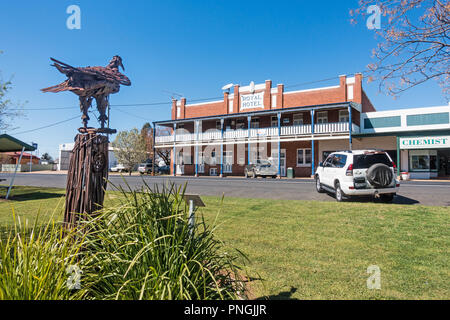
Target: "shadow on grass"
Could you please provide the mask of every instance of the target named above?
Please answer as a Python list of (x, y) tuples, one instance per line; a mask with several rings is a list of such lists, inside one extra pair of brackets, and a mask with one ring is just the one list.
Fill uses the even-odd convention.
[[(374, 199), (374, 197), (370, 196), (354, 196), (349, 198), (345, 198), (343, 202), (368, 202), (389, 204), (390, 203), (395, 204), (412, 205), (420, 203), (419, 201), (411, 198), (400, 195), (397, 194), (392, 202), (384, 202), (380, 199)], [(335, 194), (330, 192), (326, 192), (329, 197), (335, 198)]]
[[(64, 197), (64, 193), (43, 192), (38, 191), (24, 192), (20, 192), (14, 193), (14, 189), (10, 195), (9, 200), (12, 201), (22, 201), (37, 200), (41, 200), (55, 198), (59, 198)], [(0, 200), (6, 201), (5, 196), (5, 194), (0, 195)]]
[(275, 295), (271, 295), (263, 297), (257, 298), (254, 300), (300, 300), (296, 298), (292, 298), (292, 296), (297, 290), (297, 288), (291, 287), (292, 288), (288, 291), (284, 291), (279, 293)]

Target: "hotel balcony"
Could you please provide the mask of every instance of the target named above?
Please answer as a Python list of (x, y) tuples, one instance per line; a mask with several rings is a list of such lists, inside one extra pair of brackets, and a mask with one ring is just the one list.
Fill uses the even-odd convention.
[[(314, 124), (314, 135), (311, 124), (287, 126), (282, 126), (279, 134), (277, 127), (257, 128), (229, 130), (224, 130), (223, 135), (223, 140), (247, 140), (268, 139), (273, 140), (273, 138), (292, 137), (304, 138), (331, 135), (349, 134), (349, 122), (334, 122), (330, 123), (324, 123)], [(166, 145), (173, 145), (174, 142), (179, 143), (196, 143), (200, 142), (204, 143), (216, 141), (222, 141), (222, 134), (220, 130), (209, 130), (206, 132), (192, 133), (188, 133), (184, 130), (178, 129), (175, 135), (156, 136), (155, 141), (157, 146)], [(352, 133), (360, 133), (360, 127), (353, 123), (352, 126)]]

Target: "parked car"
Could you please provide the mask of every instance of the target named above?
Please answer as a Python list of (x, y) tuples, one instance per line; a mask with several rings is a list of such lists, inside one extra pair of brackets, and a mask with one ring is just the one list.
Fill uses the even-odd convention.
[(315, 174), (316, 191), (321, 192), (328, 191), (334, 193), (337, 201), (341, 201), (346, 197), (371, 195), (387, 202), (391, 202), (399, 189), (400, 185), (396, 178), (395, 170), (396, 166), (390, 157), (386, 152), (378, 150), (355, 150), (351, 151), (342, 151), (331, 153), (324, 162), (319, 164)]
[(164, 166), (160, 166), (155, 170), (157, 173), (164, 174), (169, 174), (170, 172), (170, 166), (166, 165), (162, 165)]
[(118, 165), (111, 167), (110, 171), (113, 172), (119, 172), (119, 173), (123, 172), (127, 172), (129, 171), (128, 168), (127, 168), (123, 165), (122, 164), (118, 164)]
[(152, 163), (140, 163), (138, 167), (138, 172), (141, 174), (151, 174), (152, 172)]
[(255, 163), (251, 163), (245, 167), (244, 172), (246, 178), (250, 177), (255, 178), (258, 176), (268, 177), (269, 176), (275, 178), (276, 178), (277, 174), (278, 174), (278, 170), (277, 166), (273, 163), (271, 161), (267, 160), (258, 159)]

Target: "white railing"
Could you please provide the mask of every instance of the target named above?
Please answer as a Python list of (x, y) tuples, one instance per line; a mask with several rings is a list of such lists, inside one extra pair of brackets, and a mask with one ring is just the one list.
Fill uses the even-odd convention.
[(336, 123), (323, 123), (315, 124), (314, 127), (314, 132), (317, 133), (331, 133), (348, 132), (349, 130), (349, 123), (347, 122), (338, 122)]
[(278, 134), (278, 128), (274, 127), (270, 127), (268, 128), (251, 128), (250, 131), (250, 137), (258, 137), (277, 136)]
[(224, 132), (224, 138), (227, 139), (231, 139), (244, 138), (248, 136), (248, 129), (237, 129), (235, 130), (228, 130)]
[[(345, 133), (349, 131), (349, 122), (337, 122), (335, 123), (320, 123), (314, 125), (314, 134), (331, 133)], [(281, 136), (302, 135), (311, 135), (311, 124), (304, 124), (306, 125), (284, 126), (281, 127)], [(278, 136), (278, 127), (270, 127), (268, 128), (250, 128), (250, 138), (263, 137), (274, 137)], [(232, 139), (247, 138), (249, 133), (248, 129), (239, 129), (235, 130), (228, 130), (223, 133), (225, 139)], [(220, 130), (207, 132), (198, 133), (198, 141), (204, 141), (219, 140), (222, 138), (222, 134)], [(188, 142), (197, 141), (197, 133), (184, 133), (182, 134), (176, 134), (176, 142)], [(157, 136), (155, 140), (157, 144), (173, 143), (174, 137), (172, 134), (171, 136)], [(352, 123), (352, 133), (359, 133), (360, 129), (358, 125)]]
[(221, 131), (217, 130), (218, 131), (214, 131), (208, 132), (198, 133), (199, 138), (197, 138), (201, 141), (210, 140), (216, 140), (221, 139)]
[(186, 133), (184, 134), (176, 134), (176, 141), (179, 142), (183, 142), (195, 140), (195, 134), (190, 133), (186, 134)]
[(281, 127), (281, 134), (282, 136), (287, 135), (296, 135), (307, 134), (311, 134), (311, 125), (297, 125), (293, 126), (287, 126)]
[(162, 144), (167, 143), (173, 142), (174, 138), (174, 136), (172, 135), (168, 136), (156, 136), (155, 138), (155, 142), (158, 143)]

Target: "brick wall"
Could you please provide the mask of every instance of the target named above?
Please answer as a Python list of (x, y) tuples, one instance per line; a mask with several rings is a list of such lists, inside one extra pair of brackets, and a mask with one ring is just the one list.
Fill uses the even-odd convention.
[[(257, 111), (295, 107), (310, 106), (335, 103), (342, 103), (351, 101), (362, 105), (362, 112), (375, 111), (375, 109), (362, 88), (362, 74), (356, 74), (352, 79), (345, 76), (340, 76), (338, 85), (334, 86), (314, 89), (291, 91), (285, 91), (284, 84), (278, 84), (276, 92), (272, 93), (273, 84), (271, 80), (266, 80), (264, 84), (264, 89), (255, 90), (255, 93), (264, 92), (263, 99), (263, 108), (248, 109), (240, 110), (240, 95), (247, 94), (251, 92), (240, 92), (240, 86), (236, 84), (233, 88), (232, 96), (226, 91), (222, 100), (208, 103), (194, 104), (185, 105), (189, 102), (184, 98), (179, 101), (173, 100), (172, 105), (172, 119), (184, 119), (222, 115), (229, 114), (229, 100), (233, 100), (233, 113)], [(272, 95), (277, 95), (276, 104), (272, 106)], [(348, 92), (353, 87), (353, 98), (349, 99)], [(177, 115), (177, 102), (180, 109), (179, 118)]]

